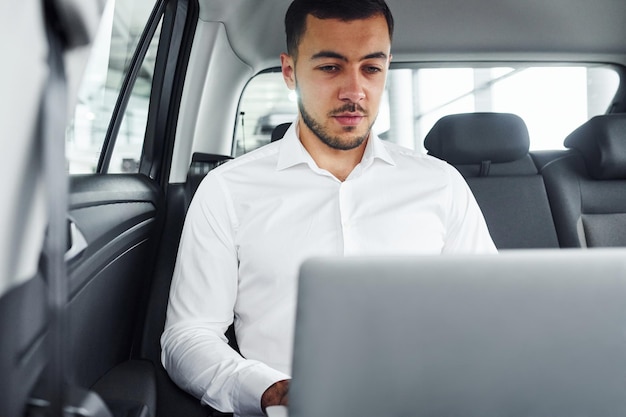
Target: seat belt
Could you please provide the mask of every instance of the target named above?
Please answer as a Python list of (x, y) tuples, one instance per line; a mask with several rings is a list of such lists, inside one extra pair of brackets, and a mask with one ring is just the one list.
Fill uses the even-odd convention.
[(483, 160), (485, 161), (481, 161), (480, 168), (479, 177), (484, 177), (489, 176), (489, 173), (491, 165), (491, 161), (489, 160)]
[(44, 272), (48, 287), (48, 303), (49, 315), (48, 338), (50, 358), (45, 376), (45, 390), (48, 403), (45, 414), (52, 416), (63, 416), (67, 385), (66, 370), (66, 350), (64, 345), (67, 329), (65, 310), (68, 298), (67, 290), (68, 286), (64, 255), (67, 245), (66, 218), (68, 203), (68, 184), (65, 164), (65, 130), (67, 118), (67, 85), (63, 58), (64, 48), (61, 35), (57, 30), (52, 2), (44, 0), (45, 24), (49, 47), (48, 58), (49, 73), (40, 110), (39, 127), (39, 144), (43, 157), (43, 171), (45, 186), (48, 228), (43, 250), (45, 255)]
[(60, 417), (80, 416), (85, 417), (112, 417), (102, 399), (94, 393), (68, 385), (67, 370), (70, 363), (67, 356), (68, 324), (66, 309), (68, 302), (68, 283), (65, 259), (65, 253), (68, 247), (68, 227), (67, 218), (69, 186), (66, 168), (65, 145), (65, 129), (68, 118), (67, 109), (67, 83), (64, 62), (64, 52), (77, 41), (68, 38), (64, 32), (63, 23), (68, 23), (60, 19), (57, 0), (43, 0), (44, 19), (49, 46), (48, 57), (49, 74), (40, 106), (36, 146), (42, 152), (43, 172), (45, 186), (48, 228), (43, 250), (45, 260), (43, 269), (48, 287), (48, 308), (49, 318), (47, 340), (50, 356), (43, 383), (45, 392), (45, 399), (35, 399), (27, 410), (27, 416)]

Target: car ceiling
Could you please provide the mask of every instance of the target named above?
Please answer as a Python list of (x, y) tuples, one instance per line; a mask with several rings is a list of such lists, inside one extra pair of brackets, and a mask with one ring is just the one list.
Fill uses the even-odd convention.
[[(626, 1), (622, 0), (423, 0), (387, 0), (396, 20), (396, 30), (392, 50), (395, 60), (471, 60), (526, 59), (618, 62), (626, 65)], [(284, 43), (283, 20), (285, 12), (291, 0), (200, 0), (200, 20), (223, 22), (230, 42), (235, 52), (243, 61), (256, 68), (277, 62), (277, 57), (285, 48)]]

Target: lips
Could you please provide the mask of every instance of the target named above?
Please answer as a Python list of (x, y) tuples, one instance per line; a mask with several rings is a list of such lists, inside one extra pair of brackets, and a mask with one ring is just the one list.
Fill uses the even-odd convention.
[(361, 123), (361, 122), (365, 117), (364, 115), (355, 113), (345, 113), (333, 116), (341, 125), (346, 126), (356, 126)]

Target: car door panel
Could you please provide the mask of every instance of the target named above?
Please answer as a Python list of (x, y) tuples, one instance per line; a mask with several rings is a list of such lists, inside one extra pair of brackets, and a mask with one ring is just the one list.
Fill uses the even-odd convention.
[(73, 364), (70, 377), (71, 382), (84, 388), (89, 388), (108, 371), (130, 357), (136, 322), (152, 273), (151, 262), (153, 242), (162, 197), (160, 189), (153, 181), (140, 174), (125, 175), (99, 175), (75, 176), (70, 178), (70, 204), (68, 218), (85, 242), (85, 247), (68, 260), (68, 347)]
[(0, 385), (1, 394), (0, 398), (0, 416), (15, 416), (22, 415), (28, 399), (41, 376), (48, 359), (48, 353), (46, 340), (47, 318), (47, 288), (42, 274), (37, 274), (37, 276), (12, 288), (0, 298), (0, 334), (5, 336), (0, 337), (0, 350), (3, 359), (0, 363), (0, 374), (2, 378)]

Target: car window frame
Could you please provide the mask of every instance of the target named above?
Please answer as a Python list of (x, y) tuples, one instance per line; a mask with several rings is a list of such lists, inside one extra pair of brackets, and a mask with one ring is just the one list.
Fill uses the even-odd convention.
[(159, 43), (156, 56), (153, 78), (153, 86), (151, 90), (144, 143), (139, 165), (139, 172), (160, 183), (163, 189), (167, 189), (168, 180), (170, 172), (180, 105), (194, 36), (199, 16), (199, 5), (197, 0), (180, 0), (176, 1), (164, 0), (166, 4)]
[[(112, 113), (109, 122), (102, 146), (98, 162), (95, 172), (101, 174), (108, 173), (118, 135), (136, 80), (157, 28), (164, 17), (167, 0), (157, 0), (151, 12), (131, 59), (128, 70), (125, 75)], [(154, 90), (155, 84), (153, 79), (152, 88)], [(146, 137), (144, 132), (144, 147)]]
[(144, 61), (156, 34), (160, 27), (148, 103), (147, 116), (139, 158), (139, 165), (136, 174), (141, 174), (160, 182), (164, 190), (167, 186), (163, 179), (169, 175), (178, 113), (190, 52), (199, 14), (199, 6), (197, 0), (155, 0), (149, 15), (129, 61), (128, 67), (123, 77), (111, 114), (108, 119), (94, 175), (114, 175), (110, 170), (111, 162), (115, 153), (117, 141), (133, 91)]

